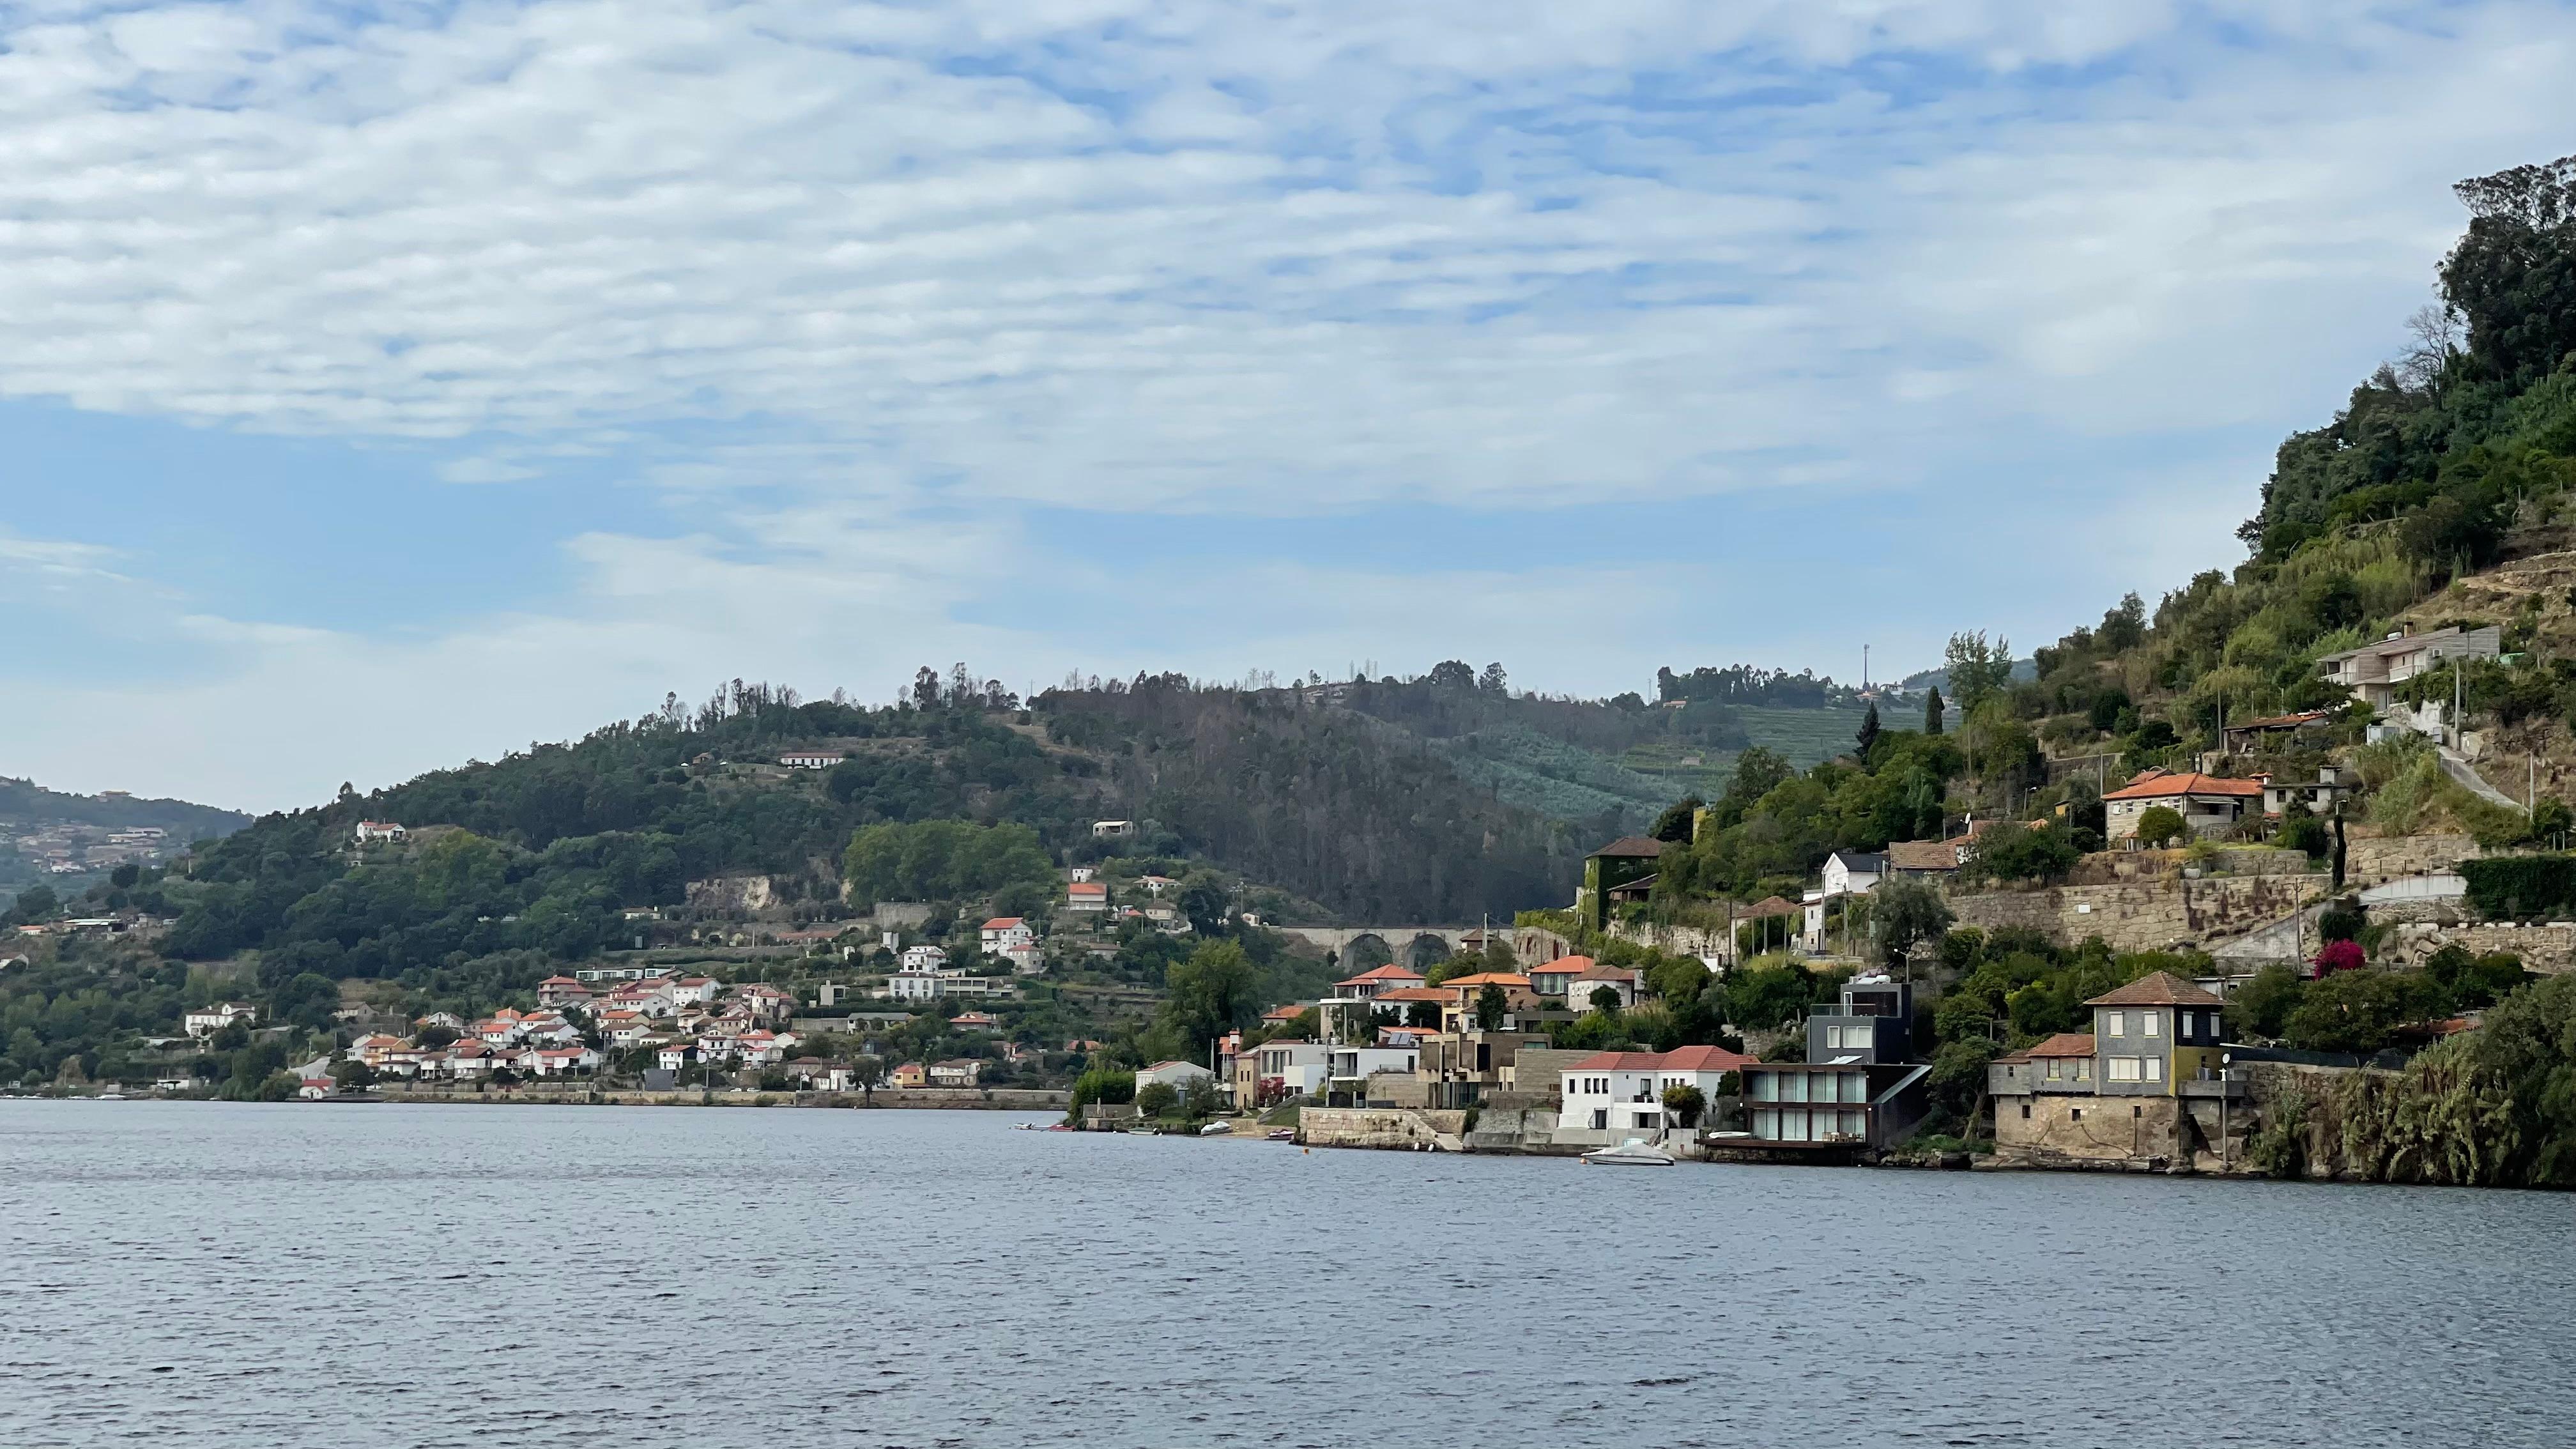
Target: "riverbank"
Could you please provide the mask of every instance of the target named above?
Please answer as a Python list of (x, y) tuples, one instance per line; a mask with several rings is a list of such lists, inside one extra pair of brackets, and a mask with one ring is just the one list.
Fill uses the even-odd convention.
[[(296, 1104), (318, 1106), (402, 1104), (674, 1107), (805, 1107), (871, 1110), (972, 1110), (1062, 1113), (1070, 1095), (1064, 1090), (1007, 1088), (982, 1089), (912, 1088), (879, 1090), (873, 1093), (690, 1089), (658, 1092), (627, 1088), (595, 1089), (585, 1084), (531, 1084), (477, 1091), (470, 1087), (426, 1089), (397, 1085)], [(176, 1094), (65, 1093), (35, 1096), (26, 1100), (95, 1101), (213, 1101), (211, 1097)]]

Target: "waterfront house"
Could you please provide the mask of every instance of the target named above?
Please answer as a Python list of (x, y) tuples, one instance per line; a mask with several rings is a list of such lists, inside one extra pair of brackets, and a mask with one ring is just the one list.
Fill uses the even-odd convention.
[(899, 1088), (917, 1088), (928, 1085), (928, 1076), (924, 1066), (917, 1062), (908, 1062), (897, 1066), (890, 1075), (890, 1085)]
[(1321, 1091), (1328, 1066), (1329, 1049), (1323, 1043), (1291, 1038), (1267, 1041), (1242, 1053), (1252, 1063), (1253, 1083), (1250, 1096), (1244, 1095), (1239, 1074), (1237, 1086), (1237, 1104), (1260, 1106), (1283, 1100), (1314, 1095)]
[(1325, 1085), (1325, 1104), (1329, 1106), (1364, 1106), (1369, 1098), (1370, 1078), (1380, 1073), (1400, 1074), (1410, 1082), (1417, 1070), (1420, 1046), (1416, 1045), (1338, 1045), (1328, 1049)]
[(1928, 1105), (1929, 1064), (1848, 1062), (1844, 1063), (1749, 1063), (1740, 1069), (1750, 1137), (1754, 1146), (1802, 1151), (1821, 1149), (1875, 1149), (1896, 1145), (1912, 1132)]
[(932, 1064), (927, 1070), (927, 1083), (934, 1087), (965, 1088), (977, 1085), (984, 1063), (974, 1058), (957, 1058)]
[(533, 1054), (531, 1064), (536, 1074), (542, 1076), (556, 1076), (596, 1071), (600, 1064), (600, 1054), (585, 1046), (538, 1048)]
[(1909, 1058), (1913, 1006), (1911, 985), (1893, 981), (1882, 972), (1845, 981), (1834, 1009), (1811, 1012), (1806, 1021), (1807, 1059), (1812, 1062), (1900, 1062)]
[(656, 1054), (657, 1065), (661, 1070), (676, 1073), (686, 1067), (696, 1056), (694, 1042), (672, 1042), (661, 1047)]
[(803, 1089), (821, 1091), (849, 1091), (856, 1085), (855, 1070), (849, 1063), (828, 1062), (812, 1057), (800, 1057), (783, 1064), (782, 1070)]
[(1157, 1083), (1167, 1084), (1184, 1093), (1192, 1082), (1202, 1080), (1214, 1081), (1215, 1073), (1209, 1068), (1187, 1061), (1165, 1060), (1137, 1070), (1134, 1080), (1138, 1091)]
[(2218, 997), (2171, 973), (2158, 972), (2091, 1000), (2095, 1029), (2091, 1034), (2063, 1033), (1989, 1064), (1988, 1092), (1994, 1104), (1996, 1153), (2000, 1160), (2030, 1162), (2189, 1163), (2203, 1153), (2223, 1152), (2230, 1130), (2229, 1103), (2243, 1099), (2245, 1084), (2227, 1080), (2224, 1066), (2222, 1004)]
[(1560, 1128), (1584, 1132), (1660, 1132), (1666, 1123), (1656, 1079), (1662, 1056), (1654, 1052), (1611, 1052), (1595, 1053), (1561, 1072)]

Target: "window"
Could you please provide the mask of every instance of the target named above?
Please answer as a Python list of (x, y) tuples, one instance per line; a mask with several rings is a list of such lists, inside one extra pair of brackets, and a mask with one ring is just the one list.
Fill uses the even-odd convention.
[(2080, 1122), (2082, 1119), (2082, 1110), (2079, 1108), (2070, 1110), (2070, 1121)]
[(1608, 1113), (1606, 1109), (1595, 1109), (1591, 1114), (1591, 1127), (1595, 1130), (1606, 1130)]
[(1864, 1103), (1867, 1099), (1867, 1079), (1865, 1074), (1856, 1072), (1842, 1074), (1840, 1100), (1846, 1103)]
[(2052, 1058), (2047, 1061), (2045, 1071), (2046, 1078), (2057, 1081), (2061, 1076), (2063, 1064), (2058, 1059)]
[(2119, 1036), (2124, 1034), (2123, 1021), (2123, 1014), (2117, 1011), (2107, 1012), (2105, 1018), (2105, 1034), (2111, 1036)]
[(2156, 1012), (2150, 1011), (2140, 1013), (2140, 1031), (2143, 1036), (2154, 1037), (2160, 1035), (2161, 1015)]
[(2090, 1059), (2077, 1059), (2072, 1063), (2074, 1080), (2083, 1081), (2090, 1081)]
[(2164, 1062), (2161, 1057), (2151, 1056), (2143, 1059), (2143, 1079), (2150, 1082), (2162, 1082), (2164, 1075)]
[(2132, 1057), (2114, 1057), (2109, 1059), (2108, 1079), (2114, 1082), (2133, 1082), (2139, 1080), (2141, 1068), (2139, 1059)]
[(2029, 1104), (2022, 1104), (2020, 1108), (2020, 1117), (2024, 1120), (2029, 1119), (2031, 1110)]

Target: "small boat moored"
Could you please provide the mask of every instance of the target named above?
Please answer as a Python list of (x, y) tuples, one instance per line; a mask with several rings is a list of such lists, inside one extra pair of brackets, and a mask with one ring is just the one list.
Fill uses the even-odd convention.
[(1198, 1129), (1198, 1135), (1205, 1137), (1210, 1137), (1218, 1135), (1231, 1135), (1233, 1131), (1232, 1124), (1224, 1122), (1210, 1122)]
[(1588, 1165), (1673, 1166), (1677, 1160), (1673, 1155), (1645, 1144), (1642, 1140), (1632, 1139), (1618, 1146), (1602, 1148), (1581, 1154), (1581, 1162)]

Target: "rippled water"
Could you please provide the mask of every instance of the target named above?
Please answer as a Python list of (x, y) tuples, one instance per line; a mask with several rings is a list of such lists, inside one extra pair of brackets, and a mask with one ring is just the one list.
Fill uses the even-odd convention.
[(12, 1236), (0, 1293), (0, 1445), (842, 1446), (1189, 1445), (2552, 1445), (2576, 1442), (2576, 1395), (2567, 1388), (2571, 1197), (2051, 1176), (1699, 1167), (1629, 1172), (1539, 1160), (1314, 1151), (1269, 1144), (1017, 1133), (1003, 1114), (897, 1112), (0, 1102), (0, 1218)]

